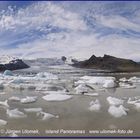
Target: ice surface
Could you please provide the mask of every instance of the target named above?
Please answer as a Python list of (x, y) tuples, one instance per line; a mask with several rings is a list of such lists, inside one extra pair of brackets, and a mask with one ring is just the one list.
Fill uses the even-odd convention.
[(138, 77), (132, 77), (127, 80), (133, 83), (140, 83), (140, 78)]
[(43, 112), (36, 113), (38, 114), (36, 115), (41, 117), (41, 120), (47, 120), (53, 118), (59, 118), (59, 116), (57, 114), (56, 116), (52, 114), (44, 112)]
[(0, 119), (0, 126), (6, 125), (7, 123), (7, 121)]
[(108, 110), (109, 114), (110, 114), (115, 117), (118, 118), (124, 116), (128, 115), (127, 114), (127, 111), (130, 110), (123, 107), (125, 106), (121, 105), (118, 107), (117, 107), (113, 105), (111, 105)]
[(124, 103), (124, 100), (113, 97), (109, 96), (108, 98), (107, 96), (107, 100), (110, 105), (119, 105)]
[(116, 85), (115, 81), (111, 79), (112, 80), (105, 80), (104, 83), (103, 87), (106, 88), (112, 88), (116, 87)]
[(56, 94), (48, 94), (50, 95), (46, 95), (42, 97), (44, 100), (49, 101), (64, 101), (72, 98), (72, 96), (70, 95)]
[(0, 101), (0, 105), (7, 107), (9, 107), (8, 102), (8, 100), (4, 100), (6, 101)]
[(94, 100), (96, 101), (91, 101), (90, 104), (89, 110), (92, 111), (99, 111), (101, 107), (101, 105), (98, 99)]
[(30, 97), (28, 96), (25, 98), (23, 98), (19, 101), (24, 104), (28, 103), (32, 103), (36, 101), (37, 100), (37, 96)]
[(16, 108), (16, 109), (11, 110), (7, 109), (7, 112), (6, 112), (9, 117), (12, 118), (22, 118), (27, 117), (24, 113), (20, 111)]
[(24, 111), (27, 112), (35, 112), (35, 113), (43, 111), (42, 110), (42, 108), (24, 108)]

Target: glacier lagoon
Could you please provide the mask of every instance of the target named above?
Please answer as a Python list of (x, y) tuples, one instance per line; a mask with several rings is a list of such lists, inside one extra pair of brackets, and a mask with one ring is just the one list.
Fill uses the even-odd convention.
[(138, 122), (140, 121), (140, 77), (140, 73), (106, 73), (89, 69), (74, 68), (65, 64), (57, 65), (52, 65), (36, 64), (27, 69), (13, 71), (13, 76), (5, 75), (1, 72), (0, 79), (0, 115), (0, 130), (1, 136), (8, 136), (12, 137), (25, 136), (43, 136), (41, 137), (50, 136), (120, 136), (139, 136), (139, 130), (140, 126)]

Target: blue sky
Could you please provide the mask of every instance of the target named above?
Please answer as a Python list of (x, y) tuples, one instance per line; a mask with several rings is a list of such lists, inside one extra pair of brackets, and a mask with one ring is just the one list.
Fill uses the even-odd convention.
[(25, 1), (19, 2), (15, 1), (6, 1), (4, 2), (0, 1), (0, 48), (1, 54), (5, 54), (17, 56), (23, 58), (53, 57), (60, 57), (63, 55), (68, 56), (72, 56), (76, 58), (83, 59), (87, 58), (94, 54), (98, 56), (102, 56), (105, 54), (113, 55), (117, 57), (129, 58), (140, 62), (140, 2), (135, 2), (131, 1), (125, 2), (122, 1), (118, 2), (112, 1), (108, 2), (94, 1), (96, 2), (91, 1), (87, 2), (73, 1), (69, 2), (65, 1), (58, 1), (60, 2), (52, 1), (53, 2), (45, 1), (36, 2), (30, 1)]

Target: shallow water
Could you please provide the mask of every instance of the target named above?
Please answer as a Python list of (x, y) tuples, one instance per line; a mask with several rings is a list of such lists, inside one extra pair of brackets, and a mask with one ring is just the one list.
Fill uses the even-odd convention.
[[(140, 111), (135, 109), (133, 105), (130, 105), (126, 103), (127, 100), (125, 101), (124, 106), (130, 109), (127, 116), (124, 116), (120, 118), (115, 118), (108, 113), (109, 104), (106, 100), (107, 97), (110, 96), (119, 98), (140, 96), (140, 84), (137, 84), (135, 89), (123, 89), (119, 87), (117, 88), (107, 89), (104, 91), (96, 91), (100, 94), (97, 97), (81, 95), (73, 95), (73, 98), (69, 100), (58, 102), (57, 101), (51, 102), (46, 101), (41, 97), (45, 95), (42, 91), (38, 92), (33, 90), (19, 90), (7, 88), (0, 91), (1, 92), (5, 92), (6, 94), (0, 96), (1, 101), (3, 101), (10, 97), (15, 96), (22, 98), (26, 96), (37, 96), (38, 98), (36, 102), (27, 104), (22, 104), (19, 102), (8, 101), (9, 106), (10, 104), (10, 109), (18, 108), (20, 111), (24, 112), (24, 108), (36, 108), (41, 107), (44, 112), (50, 113), (55, 115), (59, 115), (59, 118), (52, 118), (48, 120), (43, 121), (34, 113), (26, 113), (28, 118), (19, 118), (17, 119), (13, 118), (9, 118), (6, 114), (6, 108), (0, 106), (0, 119), (7, 120), (8, 124), (4, 126), (0, 126), (0, 136), (9, 136), (10, 131), (15, 131), (18, 136), (140, 136), (139, 132), (140, 126), (139, 122), (140, 120)], [(30, 74), (34, 75), (36, 73), (40, 71), (44, 71), (51, 72), (58, 75), (60, 79), (57, 85), (61, 85), (66, 87), (73, 92), (72, 87), (73, 82), (77, 80), (80, 76), (89, 75), (109, 76), (110, 75), (115, 77), (118, 79), (122, 77), (128, 78), (134, 76), (140, 76), (140, 73), (129, 73), (114, 74), (96, 73), (92, 70), (79, 69), (68, 67), (56, 66), (58, 67), (53, 67), (41, 68), (40, 70), (33, 68), (15, 71), (14, 74), (20, 74), (25, 75)], [(99, 99), (101, 106), (101, 110), (98, 112), (92, 112), (88, 110), (90, 102), (95, 99)], [(69, 131), (63, 131), (67, 129)], [(53, 85), (53, 81), (51, 84)]]

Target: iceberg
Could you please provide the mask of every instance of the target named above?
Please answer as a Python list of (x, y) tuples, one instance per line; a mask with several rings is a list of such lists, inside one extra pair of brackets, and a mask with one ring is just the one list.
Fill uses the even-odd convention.
[(37, 100), (37, 96), (30, 97), (28, 96), (25, 98), (23, 98), (19, 101), (24, 104), (28, 103), (32, 103), (36, 101)]
[(42, 110), (42, 108), (24, 108), (25, 113), (26, 112), (33, 113), (41, 112)]
[(87, 93), (89, 89), (85, 84), (82, 84), (78, 85), (75, 89), (76, 93), (79, 94)]
[(59, 118), (59, 116), (58, 115), (54, 115), (49, 113), (44, 112), (43, 112), (36, 113), (38, 114), (36, 115), (41, 117), (41, 120), (47, 120), (53, 118)]
[(48, 80), (57, 80), (58, 78), (59, 77), (51, 73), (45, 72), (39, 72), (36, 76), (36, 78), (44, 78)]
[(98, 96), (100, 94), (98, 93), (87, 93), (83, 95), (92, 96)]
[(140, 83), (140, 78), (138, 77), (132, 77), (128, 79), (129, 82), (136, 83)]
[(126, 83), (120, 82), (119, 85), (121, 88), (130, 89), (136, 88), (136, 85)]
[(0, 119), (0, 126), (6, 125), (7, 123), (7, 121)]
[(115, 81), (111, 79), (112, 80), (105, 80), (104, 83), (103, 87), (106, 88), (112, 88), (116, 87), (116, 85)]
[(0, 105), (7, 107), (9, 107), (8, 102), (8, 100), (4, 100), (6, 101), (0, 101)]
[(94, 100), (96, 101), (91, 101), (90, 104), (89, 110), (92, 111), (99, 111), (101, 107), (101, 105), (98, 99)]
[(121, 105), (118, 107), (117, 107), (113, 105), (111, 105), (108, 110), (109, 114), (110, 114), (116, 118), (123, 117), (121, 116), (126, 116), (127, 114), (127, 112), (129, 109), (123, 107), (125, 106)]
[(107, 100), (110, 105), (118, 105), (123, 104), (124, 100), (113, 97), (109, 96), (108, 98), (107, 96)]
[(7, 100), (14, 101), (18, 101), (22, 100), (18, 97), (14, 96), (11, 97)]
[(28, 116), (26, 115), (22, 112), (20, 112), (17, 108), (12, 110), (7, 109), (7, 112), (6, 112), (9, 117), (12, 118), (23, 118)]
[(5, 70), (3, 74), (3, 75), (8, 76), (13, 76), (13, 72), (9, 70)]
[(56, 94), (49, 94), (42, 97), (42, 98), (47, 101), (63, 101), (71, 99), (73, 97), (70, 95)]

